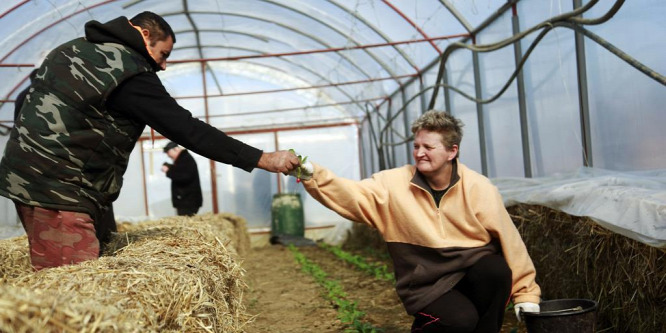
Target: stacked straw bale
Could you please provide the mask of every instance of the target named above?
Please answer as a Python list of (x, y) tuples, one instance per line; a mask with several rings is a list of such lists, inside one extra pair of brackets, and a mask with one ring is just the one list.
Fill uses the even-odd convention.
[(33, 271), (30, 262), (27, 236), (23, 235), (18, 237), (8, 239), (0, 241), (0, 268), (0, 282), (8, 279), (12, 279)]
[[(196, 228), (210, 234), (225, 240), (225, 245), (227, 249), (243, 257), (250, 248), (250, 239), (246, 221), (244, 218), (230, 213), (224, 213), (216, 214), (208, 213), (191, 217), (177, 216), (168, 217), (153, 221), (148, 221), (137, 224), (125, 222), (119, 224), (119, 232), (125, 232), (122, 236), (118, 235), (114, 235), (111, 244), (105, 254), (112, 254), (116, 248), (124, 246), (132, 237), (140, 239), (155, 232), (162, 233), (170, 233), (175, 236), (182, 232), (188, 232), (189, 229)], [(180, 229), (184, 227), (188, 228), (185, 231)]]
[(241, 301), (246, 286), (243, 281), (244, 271), (238, 263), (238, 253), (246, 250), (250, 239), (235, 228), (247, 231), (243, 219), (226, 214), (218, 215), (208, 214), (191, 218), (174, 217), (132, 225), (123, 224), (102, 258), (77, 264), (33, 272), (29, 264), (26, 238), (0, 241), (4, 259), (0, 284), (0, 331), (5, 332), (241, 332), (250, 319)]
[(374, 228), (368, 225), (361, 223), (354, 223), (351, 228), (347, 233), (347, 236), (342, 247), (346, 250), (359, 251), (367, 251), (373, 249), (370, 251), (387, 252), (386, 242), (378, 231)]
[(666, 332), (666, 250), (652, 247), (612, 232), (600, 226), (589, 218), (572, 216), (546, 207), (523, 204), (509, 207), (508, 209), (524, 240), (537, 271), (537, 281), (542, 288), (543, 299), (583, 298), (599, 301), (597, 331), (614, 332)]

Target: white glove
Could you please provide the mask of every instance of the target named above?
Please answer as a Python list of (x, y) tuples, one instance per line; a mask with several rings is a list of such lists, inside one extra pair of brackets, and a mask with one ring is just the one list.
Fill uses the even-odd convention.
[(540, 312), (540, 308), (539, 304), (527, 302), (522, 302), (524, 303), (519, 303), (514, 305), (514, 309), (516, 314), (516, 316), (519, 322), (523, 320), (522, 319), (520, 315), (521, 312)]
[(304, 162), (306, 163), (303, 163), (298, 167), (288, 173), (288, 175), (299, 178), (297, 179), (299, 180), (307, 180), (311, 179), (314, 171), (313, 165), (308, 161)]

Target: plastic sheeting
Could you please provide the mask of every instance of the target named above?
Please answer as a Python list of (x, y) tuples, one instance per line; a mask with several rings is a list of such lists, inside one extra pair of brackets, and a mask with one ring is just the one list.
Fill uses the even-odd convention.
[(574, 172), (559, 174), (547, 177), (529, 179), (525, 178), (496, 178), (492, 180), (503, 196), (505, 205), (509, 206), (520, 203), (540, 205), (561, 211), (576, 216), (587, 216), (605, 228), (651, 246), (662, 248), (666, 247), (666, 169), (636, 172), (619, 172), (600, 169), (583, 167)]

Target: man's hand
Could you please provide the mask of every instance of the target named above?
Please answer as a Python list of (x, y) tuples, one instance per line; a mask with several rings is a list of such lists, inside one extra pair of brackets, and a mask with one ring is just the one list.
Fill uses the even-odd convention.
[(287, 151), (277, 151), (269, 153), (264, 152), (260, 158), (257, 167), (265, 170), (271, 172), (279, 172), (285, 174), (297, 168), (300, 164), (298, 157), (293, 152)]

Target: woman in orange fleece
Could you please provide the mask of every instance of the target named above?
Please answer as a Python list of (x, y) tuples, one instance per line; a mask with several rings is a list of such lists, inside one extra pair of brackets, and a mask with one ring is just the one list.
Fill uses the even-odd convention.
[(497, 188), (484, 176), (468, 168), (457, 160), (462, 134), (462, 122), (444, 112), (428, 111), (415, 121), (411, 129), (414, 134), (413, 156), (416, 164), (378, 172), (368, 179), (355, 181), (339, 177), (319, 165), (306, 163), (302, 166), (301, 175), (305, 188), (312, 197), (347, 219), (367, 224), (377, 229), (385, 239), (394, 264), (396, 280), (396, 290), (409, 314), (415, 317), (412, 332), (500, 332), (505, 307), (510, 298), (516, 305), (517, 311), (539, 311), (540, 289), (535, 280), (536, 272), (525, 246), (504, 205)]

